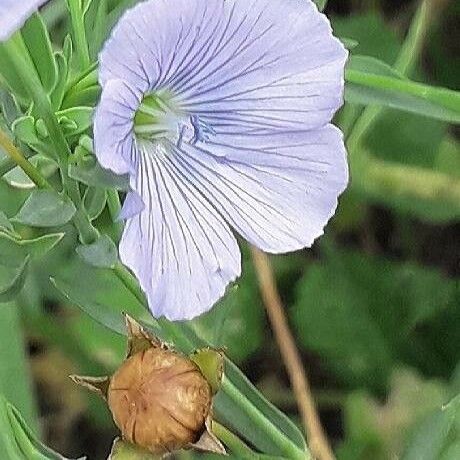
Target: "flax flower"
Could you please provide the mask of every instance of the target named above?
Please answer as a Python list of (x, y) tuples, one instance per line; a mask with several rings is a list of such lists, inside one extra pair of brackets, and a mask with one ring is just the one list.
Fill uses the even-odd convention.
[(129, 174), (131, 187), (121, 212), (126, 223), (120, 246), (121, 260), (134, 272), (147, 296), (153, 314), (174, 320), (191, 318), (208, 310), (224, 293), (226, 286), (240, 275), (241, 256), (233, 230), (255, 246), (270, 253), (282, 253), (310, 246), (333, 214), (348, 179), (346, 156), (341, 132), (329, 123), (342, 102), (344, 66), (347, 54), (341, 43), (333, 37), (329, 23), (310, 0), (150, 0), (136, 6), (122, 17), (100, 56), (100, 82), (103, 90), (95, 121), (95, 142), (96, 154), (102, 166), (118, 174)]
[(0, 42), (6, 40), (17, 30), (22, 27), (22, 26), (27, 19), (34, 12), (47, 1), (45, 0), (0, 0)]

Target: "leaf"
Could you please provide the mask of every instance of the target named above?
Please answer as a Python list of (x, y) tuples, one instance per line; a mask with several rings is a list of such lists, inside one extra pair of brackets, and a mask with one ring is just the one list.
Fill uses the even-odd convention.
[(44, 445), (39, 441), (28, 426), (18, 410), (7, 401), (2, 394), (0, 396), (0, 442), (0, 453), (4, 450), (3, 458), (7, 458), (13, 460), (18, 459), (51, 460), (68, 460)]
[(371, 56), (357, 55), (355, 54), (350, 57), (348, 63), (348, 67), (354, 70), (369, 73), (401, 79), (406, 79), (406, 77), (401, 74), (387, 63)]
[(12, 221), (35, 227), (52, 227), (61, 226), (69, 222), (72, 218), (76, 211), (75, 207), (69, 198), (60, 195), (54, 191), (46, 190), (34, 190), (31, 194)]
[[(27, 421), (28, 424), (32, 426), (34, 430), (38, 429), (37, 409), (32, 386), (32, 382), (25, 348), (26, 342), (21, 324), (20, 310), (16, 304), (12, 303), (0, 304), (0, 334), (2, 342), (0, 349), (0, 392), (20, 410)], [(10, 458), (0, 455), (1, 458)], [(1, 443), (0, 441), (0, 453), (1, 455)]]
[(68, 120), (74, 123), (75, 128), (70, 131), (71, 135), (76, 135), (81, 134), (88, 130), (92, 124), (94, 109), (91, 107), (87, 107), (81, 106), (62, 110), (56, 113), (56, 115), (60, 121), (64, 120)]
[(14, 136), (22, 142), (29, 144), (40, 143), (40, 139), (38, 139), (37, 132), (35, 126), (35, 120), (31, 115), (27, 115), (19, 118), (14, 121), (11, 127)]
[(94, 243), (87, 245), (81, 245), (77, 246), (76, 251), (83, 261), (89, 265), (99, 268), (112, 268), (118, 263), (118, 252), (116, 247), (112, 240), (106, 235), (101, 235)]
[(114, 174), (108, 170), (103, 169), (96, 161), (95, 157), (89, 157), (79, 164), (69, 164), (68, 174), (71, 178), (89, 186), (105, 188), (114, 188), (125, 191), (129, 189), (129, 181), (127, 176), (119, 176)]
[(447, 386), (438, 380), (425, 380), (413, 370), (406, 368), (398, 368), (392, 373), (390, 390), (384, 401), (379, 400), (366, 392), (359, 390), (347, 395), (343, 407), (344, 419), (345, 439), (341, 444), (337, 453), (340, 460), (366, 460), (370, 457), (374, 460), (385, 460), (389, 458), (400, 458), (409, 432), (429, 414), (444, 402), (447, 392)]
[[(70, 302), (75, 305), (100, 324), (121, 335), (126, 335), (126, 327), (123, 314), (126, 313), (135, 318), (143, 318), (148, 320), (151, 316), (126, 289), (111, 270), (105, 269), (97, 269), (80, 262), (71, 267), (67, 267), (67, 271), (59, 270), (59, 278), (53, 278), (51, 281), (55, 288)], [(75, 277), (79, 274), (78, 283)]]
[[(13, 273), (11, 278), (7, 280), (6, 284), (0, 283), (0, 303), (4, 303), (14, 299), (17, 295), (22, 289), (24, 285), (26, 278), (29, 265), (29, 257), (27, 256), (22, 263)], [(3, 269), (0, 266), (0, 275)]]
[[(22, 104), (28, 104), (30, 100), (29, 94), (17, 73), (15, 65), (10, 56), (10, 50), (5, 49), (7, 48), (0, 42), (0, 74), (2, 79), (9, 89)], [(21, 39), (18, 35), (14, 35), (9, 41), (9, 45), (15, 47), (15, 52), (21, 55), (21, 56), (30, 66), (30, 72), (34, 72), (35, 70), (27, 51)]]
[(400, 47), (400, 39), (396, 34), (394, 29), (386, 24), (381, 14), (376, 13), (356, 14), (351, 15), (332, 17), (333, 28), (336, 35), (340, 37), (346, 37), (356, 41), (359, 44), (352, 50), (355, 54), (371, 56), (380, 60), (388, 64), (392, 64), (396, 61)]
[(72, 89), (67, 92), (64, 98), (62, 105), (63, 108), (68, 108), (80, 106), (95, 106), (99, 99), (101, 93), (101, 89), (99, 85), (96, 84), (76, 90)]
[(51, 92), (55, 85), (57, 80), (57, 68), (50, 39), (45, 24), (38, 13), (34, 13), (25, 23), (21, 31), (23, 39), (35, 68), (44, 87), (47, 92)]
[(85, 24), (87, 32), (87, 36), (89, 37), (90, 53), (92, 57), (97, 58), (103, 43), (107, 37), (109, 31), (108, 26), (108, 4), (107, 0), (100, 0), (96, 1), (90, 1), (85, 16)]
[(54, 110), (59, 110), (61, 107), (65, 92), (65, 88), (66, 86), (69, 73), (69, 65), (67, 60), (64, 54), (60, 52), (55, 53), (55, 59), (57, 67), (57, 82), (50, 96), (51, 102)]
[(401, 264), (375, 257), (366, 256), (357, 252), (345, 251), (329, 248), (324, 261), (313, 265), (299, 283), (294, 307), (291, 316), (300, 342), (304, 348), (319, 354), (327, 367), (333, 371), (338, 378), (352, 386), (366, 385), (375, 390), (384, 390), (395, 360), (407, 358), (413, 353), (417, 357), (420, 353), (415, 353), (416, 344), (412, 352), (411, 338), (417, 327), (444, 309), (455, 299), (456, 293), (455, 283), (446, 279), (436, 271), (421, 268), (409, 263)]
[(347, 82), (345, 93), (346, 102), (365, 105), (380, 105), (446, 121), (452, 123), (460, 123), (460, 92), (418, 83), (405, 79), (389, 76), (386, 72), (382, 74), (383, 67), (376, 73), (376, 68), (363, 70), (353, 68), (353, 61), (345, 73)]
[[(258, 428), (245, 413), (241, 411), (241, 407), (235, 397), (244, 399), (251, 406), (262, 413), (266, 419), (278, 429), (302, 451), (306, 451), (306, 444), (302, 434), (294, 423), (284, 414), (266, 399), (254, 386), (241, 371), (238, 367), (229, 360), (225, 358), (225, 364), (223, 390), (217, 394), (214, 401), (216, 417), (224, 424), (263, 452), (273, 455), (278, 455), (283, 456), (287, 454), (281, 451), (265, 433), (261, 432)], [(234, 394), (226, 390), (225, 383), (226, 378), (231, 383), (232, 387), (238, 391)]]
[(83, 199), (83, 204), (86, 211), (91, 221), (92, 221), (98, 218), (105, 208), (106, 203), (107, 199), (107, 194), (105, 189), (89, 187), (85, 192)]
[(17, 261), (22, 260), (29, 255), (34, 259), (37, 259), (43, 256), (54, 248), (63, 238), (65, 234), (61, 233), (48, 234), (43, 236), (31, 239), (22, 239), (9, 234), (4, 233), (0, 231), (0, 264), (9, 267), (13, 267), (17, 266)]
[(447, 445), (449, 435), (454, 427), (455, 419), (460, 416), (460, 394), (446, 405), (437, 410), (423, 421), (414, 433), (411, 438), (407, 449), (402, 457), (402, 460), (438, 460), (441, 456), (442, 451)]
[(4, 231), (6, 230), (8, 232), (14, 233), (14, 229), (13, 226), (6, 215), (0, 210), (0, 231)]

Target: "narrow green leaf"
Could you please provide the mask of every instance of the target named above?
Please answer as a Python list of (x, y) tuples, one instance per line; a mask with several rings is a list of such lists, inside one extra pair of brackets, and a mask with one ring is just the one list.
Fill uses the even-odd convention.
[(36, 410), (36, 405), (25, 350), (25, 341), (23, 331), (21, 325), (20, 312), (18, 306), (13, 303), (0, 304), (0, 334), (2, 342), (0, 349), (0, 392), (12, 403), (20, 410), (27, 422), (34, 430), (38, 430), (38, 424)]
[(123, 313), (127, 313), (134, 318), (141, 318), (148, 319), (150, 315), (126, 290), (115, 276), (111, 270), (93, 268), (87, 265), (82, 262), (80, 272), (84, 270), (84, 276), (76, 284), (73, 274), (61, 279), (51, 279), (52, 284), (69, 302), (78, 307), (86, 314), (100, 324), (117, 333), (122, 335), (126, 335), (126, 327)]
[(55, 53), (55, 59), (57, 67), (57, 82), (50, 96), (51, 102), (54, 110), (59, 110), (61, 107), (65, 92), (65, 90), (69, 73), (69, 64), (66, 57), (64, 53), (58, 52), (60, 53)]
[(11, 446), (10, 452), (15, 452), (14, 458), (11, 453), (7, 458), (13, 460), (18, 459), (49, 460), (68, 460), (41, 443), (35, 436), (18, 410), (12, 405), (0, 394), (0, 410), (3, 415), (0, 425), (0, 431), (4, 440)]
[(115, 243), (106, 235), (101, 235), (97, 241), (89, 245), (81, 245), (77, 246), (76, 251), (83, 261), (89, 265), (99, 268), (113, 268), (116, 264), (118, 260), (118, 253)]
[[(17, 295), (22, 289), (25, 283), (27, 275), (30, 259), (28, 255), (18, 268), (12, 272), (11, 276), (4, 285), (0, 278), (0, 303), (4, 303), (14, 299)], [(2, 272), (4, 268), (0, 267), (0, 275)]]
[(107, 193), (105, 189), (99, 188), (89, 187), (86, 191), (83, 198), (83, 204), (86, 211), (91, 221), (92, 221), (98, 218), (105, 208), (106, 203), (107, 199)]
[(35, 121), (32, 116), (28, 115), (19, 118), (14, 121), (11, 127), (14, 136), (22, 142), (29, 144), (38, 143), (39, 141), (35, 127)]
[(40, 79), (46, 91), (49, 92), (54, 88), (57, 80), (57, 68), (50, 39), (45, 25), (42, 19), (38, 13), (34, 13), (26, 22), (21, 32), (25, 44), (29, 52), (29, 54), (38, 73)]
[(395, 69), (385, 62), (378, 59), (370, 56), (358, 55), (352, 55), (349, 59), (347, 66), (351, 69), (365, 73), (369, 73), (377, 75), (392, 77), (400, 79), (408, 79), (400, 73)]
[[(16, 119), (22, 115), (16, 101), (10, 92), (0, 87), (0, 108), (1, 114), (5, 120), (7, 125), (10, 126)], [(0, 81), (2, 71), (0, 66)], [(0, 45), (0, 54), (1, 52), (1, 43)]]
[(0, 210), (0, 231), (5, 230), (8, 232), (14, 232), (14, 230), (13, 226), (6, 215)]
[(368, 58), (369, 67), (363, 68), (363, 57), (359, 60), (352, 59), (346, 71), (346, 78), (347, 82), (345, 94), (346, 102), (365, 105), (380, 105), (446, 121), (452, 123), (460, 123), (460, 92), (418, 83), (398, 77), (396, 71), (391, 71), (391, 67), (384, 64), (378, 66), (375, 59)]
[[(237, 390), (241, 398), (245, 398), (250, 405), (267, 419), (302, 451), (306, 452), (307, 449), (304, 437), (296, 425), (284, 414), (264, 397), (247, 378), (236, 365), (226, 358), (225, 361), (225, 377)], [(265, 431), (261, 431), (246, 414), (241, 411), (240, 404), (225, 391), (221, 391), (216, 395), (215, 402), (215, 412), (218, 419), (240, 436), (248, 441), (263, 452), (271, 454), (286, 455), (286, 452), (282, 452)]]
[(114, 188), (125, 191), (129, 189), (129, 181), (127, 176), (118, 176), (108, 170), (104, 169), (99, 165), (94, 157), (89, 157), (79, 164), (69, 164), (68, 175), (72, 178), (86, 185), (95, 187), (108, 188)]
[[(11, 58), (9, 53), (6, 49), (4, 44), (0, 43), (0, 78), (21, 103), (27, 104), (30, 100), (29, 95), (21, 79), (17, 73), (14, 63)], [(15, 47), (15, 52), (21, 55), (28, 64), (30, 63), (30, 71), (34, 72), (33, 64), (23, 43), (21, 37), (15, 34), (10, 40), (10, 45)]]
[(34, 190), (19, 211), (17, 215), (12, 219), (15, 222), (35, 227), (51, 227), (62, 226), (71, 220), (76, 211), (75, 207), (71, 201), (66, 197), (60, 195), (54, 191), (46, 190)]
[(17, 261), (22, 260), (29, 255), (34, 259), (40, 258), (51, 250), (61, 241), (65, 234), (63, 233), (48, 234), (34, 239), (22, 239), (12, 234), (8, 234), (0, 231), (0, 265), (3, 265), (7, 267), (13, 267), (17, 266)]
[(108, 4), (107, 0), (100, 0), (96, 1), (91, 1), (88, 7), (87, 13), (85, 15), (85, 24), (88, 37), (90, 37), (89, 41), (90, 53), (93, 58), (96, 58), (101, 48), (103, 43), (107, 37), (108, 31)]
[(454, 425), (455, 418), (460, 416), (460, 394), (446, 405), (425, 419), (414, 433), (406, 451), (401, 460), (438, 460), (441, 456), (442, 451), (446, 446), (449, 435)]
[(55, 114), (60, 122), (64, 119), (71, 120), (74, 124), (75, 128), (71, 130), (71, 135), (76, 135), (81, 134), (88, 130), (92, 124), (94, 109), (91, 107), (85, 107), (81, 106), (79, 107), (75, 107), (59, 111)]
[(72, 90), (67, 93), (64, 97), (62, 105), (63, 108), (70, 108), (80, 106), (95, 106), (99, 100), (101, 89), (99, 85), (95, 84), (81, 89), (82, 90)]
[(32, 258), (39, 258), (44, 256), (56, 246), (64, 237), (66, 233), (54, 233), (45, 235), (32, 239), (21, 240), (19, 243)]

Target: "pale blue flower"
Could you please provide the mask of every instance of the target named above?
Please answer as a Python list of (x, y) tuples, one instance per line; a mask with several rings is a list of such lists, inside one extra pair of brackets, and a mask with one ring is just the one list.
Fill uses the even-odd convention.
[(20, 29), (25, 22), (40, 6), (44, 4), (48, 0), (0, 0), (0, 41), (6, 41), (16, 30)]
[(344, 69), (347, 53), (341, 43), (333, 37), (329, 23), (310, 0), (151, 0), (134, 7), (120, 20), (100, 57), (100, 80), (103, 90), (95, 121), (95, 144), (97, 157), (102, 165), (118, 174), (129, 174), (131, 188), (122, 211), (126, 224), (120, 247), (121, 260), (134, 272), (147, 296), (153, 314), (171, 319), (188, 319), (207, 311), (224, 293), (226, 286), (241, 274), (240, 251), (231, 229), (262, 250), (273, 253), (282, 253), (310, 246), (334, 213), (339, 195), (346, 186), (348, 178), (346, 155), (341, 132), (329, 123), (342, 102)]

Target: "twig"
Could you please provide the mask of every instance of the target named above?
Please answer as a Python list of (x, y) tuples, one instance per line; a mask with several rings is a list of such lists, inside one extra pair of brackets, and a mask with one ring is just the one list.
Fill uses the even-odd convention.
[(334, 460), (334, 455), (322, 427), (315, 405), (308, 380), (302, 364), (301, 359), (287, 321), (284, 310), (276, 285), (272, 268), (268, 256), (256, 248), (251, 247), (253, 262), (257, 273), (262, 297), (290, 380), (297, 402), (302, 421), (307, 433), (309, 447), (314, 457), (320, 460)]

